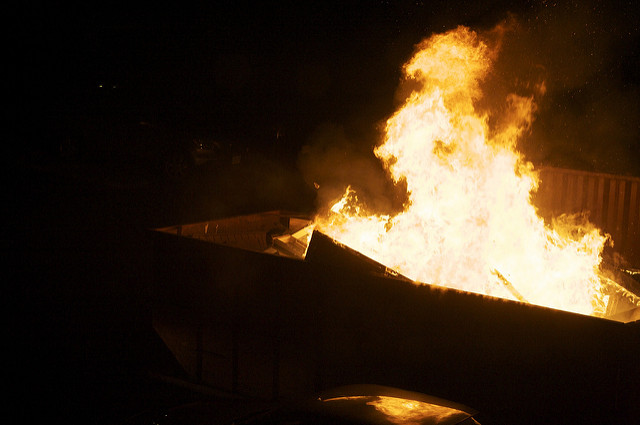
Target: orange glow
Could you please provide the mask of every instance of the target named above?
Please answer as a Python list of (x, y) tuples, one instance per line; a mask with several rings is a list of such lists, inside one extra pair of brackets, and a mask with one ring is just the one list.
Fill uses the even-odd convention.
[(462, 412), (454, 409), (414, 400), (407, 400), (399, 398), (383, 396), (378, 396), (375, 400), (368, 403), (389, 418), (390, 421), (397, 424), (411, 425), (424, 423), (426, 419), (430, 419), (429, 423), (438, 423), (451, 417), (460, 416), (467, 416)]
[(549, 226), (538, 216), (529, 199), (538, 186), (538, 177), (532, 166), (515, 150), (516, 142), (531, 127), (536, 107), (533, 98), (511, 94), (503, 101), (506, 109), (499, 128), (489, 131), (487, 114), (478, 113), (474, 105), (482, 96), (480, 84), (490, 71), (496, 53), (474, 32), (463, 26), (447, 33), (435, 35), (421, 43), (418, 51), (404, 67), (405, 75), (419, 86), (396, 113), (387, 120), (384, 142), (374, 150), (396, 183), (405, 179), (410, 198), (403, 212), (394, 216), (376, 215), (359, 204), (356, 192), (348, 188), (342, 199), (335, 203), (327, 214), (316, 219), (316, 227), (325, 234), (418, 282), (444, 286), (586, 314), (601, 315), (606, 310), (606, 300), (598, 273), (602, 250), (608, 239), (598, 229), (577, 217), (562, 217)]
[(366, 401), (366, 404), (373, 407), (379, 412), (384, 415), (389, 422), (401, 425), (416, 425), (426, 423), (440, 423), (450, 418), (456, 418), (463, 419), (469, 416), (469, 415), (459, 410), (430, 403), (415, 400), (386, 396), (348, 396), (344, 397), (339, 397), (323, 400), (325, 402), (332, 402), (346, 400), (361, 400)]

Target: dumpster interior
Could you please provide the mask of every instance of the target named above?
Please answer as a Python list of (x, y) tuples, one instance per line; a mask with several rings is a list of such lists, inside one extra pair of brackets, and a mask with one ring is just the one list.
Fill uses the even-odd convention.
[[(321, 263), (331, 266), (345, 267), (367, 273), (376, 273), (386, 276), (398, 277), (410, 281), (410, 279), (327, 236), (315, 229), (313, 219), (307, 215), (277, 210), (187, 224), (182, 224), (162, 228), (157, 231), (182, 237), (196, 239), (216, 244), (265, 254)], [(601, 279), (606, 283), (609, 297), (604, 318), (625, 322), (640, 320), (640, 269), (616, 266), (604, 263), (602, 267)], [(504, 277), (504, 282), (518, 301), (526, 302)]]

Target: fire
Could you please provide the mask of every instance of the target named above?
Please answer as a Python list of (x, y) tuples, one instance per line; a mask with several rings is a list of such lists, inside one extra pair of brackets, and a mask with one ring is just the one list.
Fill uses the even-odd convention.
[(388, 119), (383, 143), (375, 149), (375, 155), (381, 160), (395, 182), (406, 181), (408, 200), (403, 211), (395, 216), (374, 214), (358, 201), (357, 194), (348, 187), (342, 199), (334, 204), (326, 215), (316, 217), (316, 227), (327, 235), (418, 282), (439, 285), (586, 314), (598, 315), (604, 313), (606, 301), (598, 274), (602, 250), (608, 238), (586, 221), (565, 217), (548, 226), (538, 215), (529, 199), (539, 183), (534, 168), (515, 150), (516, 142), (531, 126), (536, 108), (533, 98), (511, 94), (505, 100), (506, 111), (500, 118), (498, 128), (489, 129), (489, 114), (478, 112), (475, 104), (482, 96), (481, 83), (490, 71), (496, 50), (489, 47), (477, 33), (464, 26), (446, 33), (435, 35), (421, 43), (417, 52), (404, 67), (405, 75), (418, 86), (398, 111)]

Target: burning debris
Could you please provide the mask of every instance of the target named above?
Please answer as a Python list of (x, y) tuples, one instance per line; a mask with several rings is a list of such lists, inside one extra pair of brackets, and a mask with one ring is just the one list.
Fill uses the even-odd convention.
[[(376, 276), (418, 284), (424, 284), (414, 280), (319, 231), (312, 217), (280, 211), (266, 212), (189, 224), (167, 227), (158, 231), (248, 251), (312, 263), (328, 269), (345, 270), (365, 276)], [(598, 276), (603, 286), (603, 292), (607, 297), (606, 311), (598, 316), (618, 321), (627, 322), (640, 319), (640, 284), (637, 270), (617, 267), (608, 264), (600, 269)], [(524, 303), (531, 304), (504, 275), (494, 269), (497, 280), (496, 285), (501, 285), (512, 295), (511, 299)], [(435, 283), (430, 286), (446, 286)]]
[[(481, 83), (491, 71), (498, 48), (489, 46), (479, 35), (464, 26), (446, 33), (435, 35), (419, 44), (417, 53), (403, 68), (414, 89), (402, 107), (387, 121), (384, 142), (373, 151), (396, 183), (406, 185), (408, 200), (403, 211), (394, 215), (382, 215), (368, 209), (351, 188), (347, 188), (342, 198), (313, 219), (272, 213), (248, 220), (242, 231), (235, 222), (219, 222), (191, 233), (210, 241), (251, 250), (311, 261), (324, 261), (329, 265), (342, 265), (352, 269), (402, 278), (418, 283), (441, 286), (594, 316), (611, 316), (625, 309), (638, 311), (640, 290), (634, 280), (618, 276), (605, 276), (602, 253), (612, 238), (580, 215), (565, 215), (547, 222), (531, 201), (539, 187), (539, 173), (515, 149), (518, 139), (530, 130), (536, 108), (533, 98), (508, 94), (496, 119), (492, 111), (480, 112), (475, 105), (483, 96)], [(637, 195), (630, 195), (628, 223), (637, 215)]]
[[(503, 101), (507, 108), (497, 120), (490, 112), (480, 113), (474, 105), (482, 98), (481, 83), (491, 71), (492, 62), (498, 53), (474, 32), (462, 26), (447, 33), (435, 35), (421, 43), (417, 52), (404, 67), (406, 78), (413, 81), (415, 89), (402, 107), (387, 121), (384, 142), (374, 150), (395, 182), (406, 181), (409, 200), (404, 211), (394, 216), (379, 215), (359, 204), (357, 196), (350, 190), (325, 214), (316, 219), (317, 228), (333, 238), (414, 280), (591, 315), (602, 315), (606, 312), (607, 299), (605, 285), (598, 275), (604, 247), (609, 238), (589, 222), (573, 218), (549, 225), (539, 216), (530, 198), (538, 186), (538, 173), (515, 149), (517, 140), (530, 129), (536, 107), (533, 98), (511, 94)], [(501, 124), (490, 129), (490, 118)]]

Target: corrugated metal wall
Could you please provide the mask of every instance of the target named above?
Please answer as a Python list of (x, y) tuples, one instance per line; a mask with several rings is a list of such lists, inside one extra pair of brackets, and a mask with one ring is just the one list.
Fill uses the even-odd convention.
[(563, 213), (588, 212), (590, 221), (611, 235), (614, 242), (614, 251), (620, 254), (633, 266), (640, 267), (640, 178), (631, 177), (556, 168), (545, 168), (540, 171), (540, 186), (537, 193), (534, 197), (534, 204), (539, 208), (541, 215), (546, 218)]

